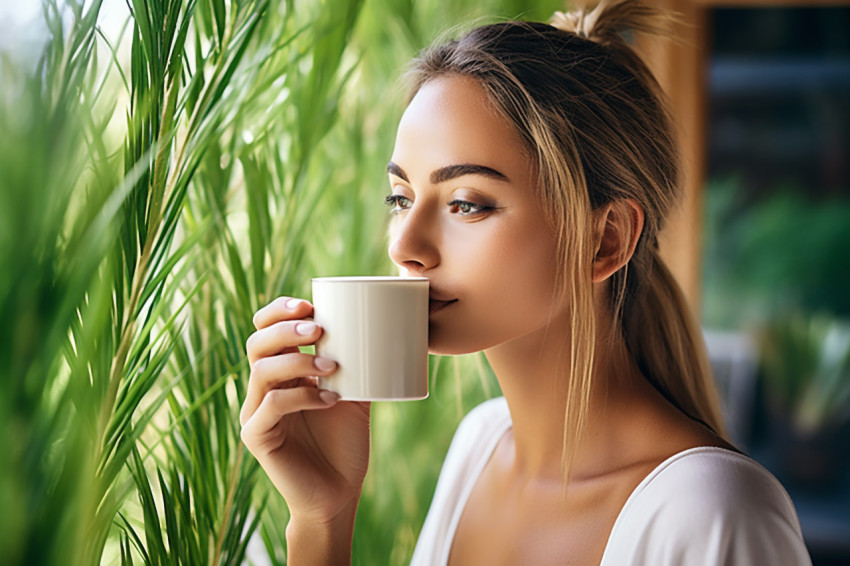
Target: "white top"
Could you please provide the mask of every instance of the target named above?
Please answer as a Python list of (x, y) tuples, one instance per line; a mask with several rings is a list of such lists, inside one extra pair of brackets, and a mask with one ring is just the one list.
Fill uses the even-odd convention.
[[(669, 458), (652, 471), (632, 492), (614, 523), (600, 566), (691, 566), (744, 565), (798, 566), (811, 564), (792, 502), (780, 483), (764, 468), (748, 457), (723, 448), (701, 447), (684, 451)], [(499, 441), (512, 425), (504, 397), (485, 402), (471, 411), (459, 426), (444, 463), (432, 502), (412, 559), (411, 566), (438, 566), (447, 564), (454, 535), (466, 502), (473, 487)]]

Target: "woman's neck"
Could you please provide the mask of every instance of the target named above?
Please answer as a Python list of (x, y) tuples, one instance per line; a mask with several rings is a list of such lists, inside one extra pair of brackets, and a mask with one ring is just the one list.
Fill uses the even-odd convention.
[[(514, 450), (513, 471), (520, 477), (563, 480), (563, 443), (568, 385), (570, 377), (568, 321), (554, 321), (547, 328), (489, 350), (485, 353), (499, 381), (509, 407), (513, 424), (511, 438)], [(623, 449), (623, 415), (617, 412), (640, 406), (640, 402), (653, 396), (654, 389), (641, 375), (631, 358), (622, 339), (606, 339), (611, 335), (610, 326), (602, 325), (597, 330), (597, 345), (587, 417), (582, 437), (572, 452), (571, 477), (596, 476), (617, 460), (617, 452)]]

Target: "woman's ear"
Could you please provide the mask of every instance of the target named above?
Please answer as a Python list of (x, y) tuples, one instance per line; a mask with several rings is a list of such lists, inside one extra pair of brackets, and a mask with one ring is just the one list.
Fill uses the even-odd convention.
[(625, 265), (631, 259), (642, 231), (644, 223), (644, 212), (635, 200), (624, 199), (611, 202), (594, 211), (594, 221), (596, 247), (592, 270), (592, 282), (597, 283), (604, 281)]

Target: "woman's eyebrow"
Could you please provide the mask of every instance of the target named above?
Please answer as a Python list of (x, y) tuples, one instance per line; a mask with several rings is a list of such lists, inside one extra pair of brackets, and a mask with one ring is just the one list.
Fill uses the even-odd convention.
[[(508, 177), (502, 173), (492, 168), (486, 166), (474, 164), (457, 164), (443, 167), (432, 172), (430, 178), (431, 184), (438, 184), (454, 178), (466, 175), (482, 175), (502, 181), (509, 181)], [(387, 164), (387, 172), (399, 177), (406, 182), (409, 182), (407, 175), (401, 167), (391, 161)]]
[(474, 164), (459, 164), (443, 167), (432, 172), (430, 178), (432, 184), (436, 184), (458, 177), (466, 175), (480, 175), (503, 181), (508, 181), (508, 177), (502, 173), (492, 168), (486, 166)]
[(387, 172), (400, 178), (406, 182), (410, 182), (406, 174), (403, 169), (392, 161), (389, 161), (387, 168)]

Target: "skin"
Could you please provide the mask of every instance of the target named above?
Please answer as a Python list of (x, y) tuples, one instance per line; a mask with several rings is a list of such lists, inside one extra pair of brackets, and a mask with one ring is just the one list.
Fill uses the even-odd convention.
[[(575, 450), (569, 481), (565, 486), (561, 454), (564, 420), (569, 304), (556, 298), (555, 236), (534, 190), (536, 179), (518, 137), (509, 124), (495, 112), (480, 85), (470, 78), (451, 76), (429, 80), (415, 96), (401, 120), (389, 170), (393, 219), (389, 255), (404, 275), (428, 277), (431, 282), (430, 351), (450, 355), (484, 350), (509, 405), (513, 426), (501, 440), (473, 490), (461, 518), (450, 556), (450, 564), (598, 564), (617, 514), (636, 485), (659, 463), (676, 453), (695, 446), (729, 446), (671, 405), (649, 385), (632, 361), (624, 345), (604, 322), (597, 326), (598, 350), (586, 433)], [(334, 365), (299, 352), (296, 346), (315, 343), (322, 329), (303, 320), (313, 313), (308, 302), (281, 298), (259, 311), (255, 317), (256, 332), (246, 344), (252, 372), (241, 416), (242, 437), (288, 503), (292, 516), (286, 532), (291, 564), (337, 564), (349, 561), (355, 511), (369, 458), (368, 404), (340, 402), (305, 376), (333, 374)], [(596, 252), (591, 271), (597, 321), (606, 321), (610, 276), (630, 259), (642, 228), (643, 213), (633, 201), (623, 201), (600, 208), (592, 218)]]

